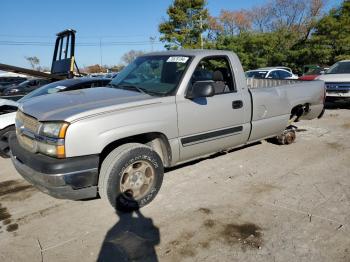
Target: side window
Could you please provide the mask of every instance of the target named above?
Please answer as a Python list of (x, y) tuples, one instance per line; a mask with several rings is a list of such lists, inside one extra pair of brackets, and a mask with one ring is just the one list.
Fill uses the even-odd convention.
[(268, 74), (270, 75), (266, 78), (275, 79), (279, 79), (280, 77), (278, 73), (278, 71), (272, 71)]
[(215, 94), (220, 94), (233, 92), (235, 91), (234, 78), (230, 66), (228, 59), (225, 57), (218, 56), (216, 57), (210, 57), (202, 59), (197, 66), (192, 76), (191, 80), (190, 87), (197, 81), (213, 81), (214, 83)]
[(291, 75), (290, 73), (285, 71), (279, 70), (278, 73), (280, 78), (284, 79), (292, 76)]
[(28, 86), (32, 86), (30, 87), (38, 85), (38, 81), (36, 80), (32, 80), (34, 81), (30, 81), (28, 85)]

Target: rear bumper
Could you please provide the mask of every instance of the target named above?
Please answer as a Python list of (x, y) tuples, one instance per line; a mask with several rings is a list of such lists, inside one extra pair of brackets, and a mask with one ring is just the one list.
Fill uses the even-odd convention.
[(25, 179), (43, 192), (57, 198), (77, 200), (82, 199), (92, 198), (97, 196), (98, 169), (99, 163), (99, 158), (97, 155), (78, 157), (63, 159), (57, 159), (38, 154), (34, 154), (21, 147), (18, 143), (16, 136), (12, 135), (9, 140), (10, 146), (12, 153), (12, 161), (16, 169), (21, 175)]

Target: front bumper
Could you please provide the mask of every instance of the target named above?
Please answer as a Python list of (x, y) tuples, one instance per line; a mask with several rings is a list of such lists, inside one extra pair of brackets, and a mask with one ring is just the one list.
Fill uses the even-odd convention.
[(93, 198), (97, 196), (98, 171), (99, 163), (99, 159), (98, 155), (85, 156), (63, 159), (57, 159), (42, 155), (32, 153), (20, 146), (15, 135), (11, 135), (9, 141), (10, 146), (12, 153), (12, 161), (16, 169), (22, 176), (25, 179), (43, 192), (57, 198), (77, 200), (82, 199)]
[(344, 92), (334, 91), (328, 91), (327, 89), (326, 96), (329, 97), (345, 98), (350, 98), (350, 91), (345, 92), (343, 91)]

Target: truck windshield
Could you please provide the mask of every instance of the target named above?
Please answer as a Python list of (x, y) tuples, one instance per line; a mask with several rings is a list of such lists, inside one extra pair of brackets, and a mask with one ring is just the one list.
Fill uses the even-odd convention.
[(346, 61), (342, 62), (338, 62), (331, 67), (331, 68), (327, 70), (326, 74), (350, 74), (350, 61)]
[(110, 84), (112, 87), (142, 92), (152, 95), (159, 96), (171, 95), (176, 90), (181, 79), (190, 61), (190, 57), (186, 56), (142, 56), (135, 60), (124, 69), (114, 78)]

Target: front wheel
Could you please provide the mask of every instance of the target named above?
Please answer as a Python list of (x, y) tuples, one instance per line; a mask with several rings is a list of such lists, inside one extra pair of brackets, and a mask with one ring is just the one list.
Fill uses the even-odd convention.
[(122, 145), (112, 151), (104, 160), (101, 166), (98, 187), (101, 198), (106, 200), (115, 208), (120, 211), (129, 212), (140, 208), (150, 203), (155, 197), (159, 191), (162, 184), (164, 171), (162, 160), (158, 154), (151, 148), (141, 144), (132, 143)]
[(10, 155), (9, 138), (10, 134), (15, 132), (15, 126), (10, 126), (0, 131), (0, 156), (4, 158), (9, 158), (10, 156)]

